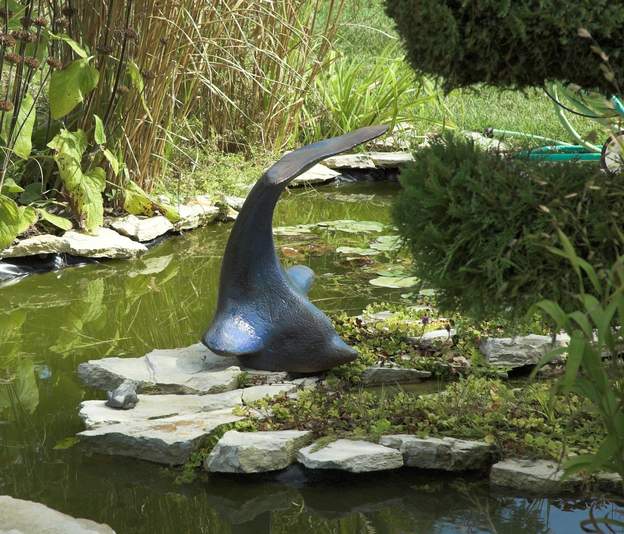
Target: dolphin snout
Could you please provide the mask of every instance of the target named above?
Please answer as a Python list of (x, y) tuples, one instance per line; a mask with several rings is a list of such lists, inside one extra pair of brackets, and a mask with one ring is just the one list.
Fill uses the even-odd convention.
[(331, 342), (331, 355), (336, 364), (333, 365), (339, 365), (348, 363), (355, 360), (359, 353), (352, 347), (346, 344), (338, 335), (333, 335)]

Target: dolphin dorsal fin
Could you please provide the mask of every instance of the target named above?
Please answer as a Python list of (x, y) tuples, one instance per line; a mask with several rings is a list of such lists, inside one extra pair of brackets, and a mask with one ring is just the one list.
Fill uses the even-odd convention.
[(322, 160), (350, 149), (356, 146), (381, 136), (388, 130), (388, 126), (369, 126), (354, 131), (344, 135), (308, 145), (287, 154), (265, 172), (263, 180), (266, 185), (278, 185), (292, 180)]

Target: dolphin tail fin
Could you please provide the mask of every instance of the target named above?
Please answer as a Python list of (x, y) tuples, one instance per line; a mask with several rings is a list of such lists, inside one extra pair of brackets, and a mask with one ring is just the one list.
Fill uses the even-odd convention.
[(221, 319), (214, 322), (209, 329), (204, 335), (202, 340), (203, 344), (216, 354), (231, 356), (242, 356), (249, 355), (260, 352), (264, 347), (264, 343), (263, 336), (255, 330), (254, 326), (250, 324), (239, 315), (231, 315), (227, 314)]
[(308, 267), (303, 265), (297, 265), (290, 268), (286, 271), (288, 278), (293, 284), (303, 295), (307, 295), (312, 286), (315, 275), (314, 271)]
[(276, 185), (291, 181), (320, 161), (329, 157), (351, 149), (356, 146), (380, 136), (388, 130), (388, 126), (368, 126), (340, 136), (308, 145), (287, 154), (264, 173), (263, 181), (269, 185)]

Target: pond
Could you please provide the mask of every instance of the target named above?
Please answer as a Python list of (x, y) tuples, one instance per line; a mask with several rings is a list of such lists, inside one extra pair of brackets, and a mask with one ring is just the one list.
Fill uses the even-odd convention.
[[(169, 239), (138, 260), (111, 262), (33, 276), (0, 289), (0, 380), (12, 376), (16, 379), (0, 383), (0, 494), (41, 502), (66, 513), (110, 524), (118, 533), (288, 533), (430, 532), (579, 533), (579, 522), (587, 516), (588, 504), (582, 501), (538, 499), (490, 492), (487, 483), (473, 477), (430, 476), (407, 470), (373, 476), (319, 475), (294, 467), (277, 475), (242, 478), (206, 475), (190, 485), (175, 484), (176, 470), (127, 458), (92, 455), (80, 447), (68, 447), (73, 436), (83, 428), (76, 411), (81, 400), (103, 397), (101, 392), (83, 388), (74, 372), (80, 362), (110, 355), (140, 356), (153, 349), (181, 347), (196, 343), (210, 321), (216, 305), (220, 260), (231, 226), (217, 225)], [(330, 248), (302, 236), (279, 237), (286, 263), (308, 263), (319, 276), (310, 298), (326, 312), (343, 310), (355, 315), (371, 302), (399, 300), (406, 290), (371, 287), (365, 260), (347, 262)], [(351, 184), (315, 191), (300, 190), (285, 194), (279, 205), (276, 226), (349, 219), (390, 222), (389, 206), (397, 186), (390, 184)], [(362, 235), (328, 231), (325, 244), (357, 246)]]

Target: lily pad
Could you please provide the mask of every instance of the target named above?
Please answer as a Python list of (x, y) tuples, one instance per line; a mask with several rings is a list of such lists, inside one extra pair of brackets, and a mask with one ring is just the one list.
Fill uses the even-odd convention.
[(327, 228), (331, 230), (349, 233), (359, 233), (382, 232), (385, 226), (384, 224), (374, 221), (337, 220), (333, 221), (327, 221), (319, 222), (318, 226), (322, 228)]
[(396, 235), (383, 235), (385, 236), (380, 236), (369, 246), (373, 249), (384, 252), (392, 252), (396, 251), (400, 249), (402, 244), (400, 236)]
[(312, 232), (312, 228), (316, 225), (310, 224), (300, 224), (302, 225), (276, 227), (272, 230), (275, 235), (286, 236), (296, 236), (304, 234), (308, 234)]
[(348, 254), (362, 256), (372, 256), (380, 254), (380, 252), (376, 250), (364, 248), (356, 247), (344, 246), (336, 248), (336, 252), (342, 254)]
[(404, 276), (382, 276), (377, 278), (370, 280), (370, 284), (378, 287), (393, 288), (400, 288), (404, 289), (409, 288), (416, 286), (419, 282), (418, 278), (414, 277)]

